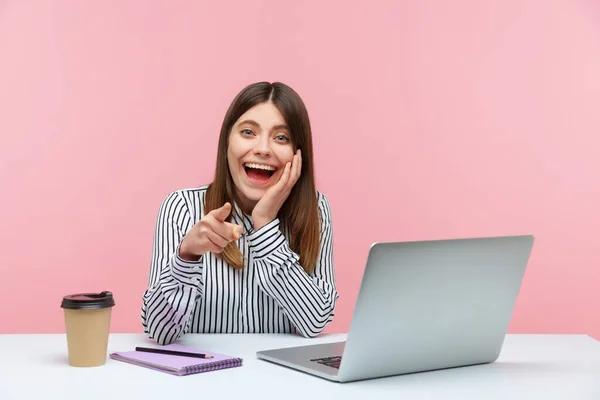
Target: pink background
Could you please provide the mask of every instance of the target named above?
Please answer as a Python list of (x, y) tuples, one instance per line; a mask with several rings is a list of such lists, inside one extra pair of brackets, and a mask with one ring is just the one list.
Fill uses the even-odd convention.
[(64, 2), (5, 0), (0, 3), (0, 269), (0, 333), (64, 332), (60, 298), (70, 292), (112, 290), (116, 295), (112, 332), (141, 332), (140, 314), (141, 298), (147, 282), (154, 224), (160, 202), (170, 190), (208, 183), (212, 176), (219, 127), (229, 102), (241, 87), (258, 80), (282, 80), (297, 89), (306, 102), (313, 122), (318, 186), (332, 202), (335, 236), (335, 259), (340, 299), (336, 317), (327, 332), (347, 330), (369, 245), (374, 241), (407, 240), (532, 233), (537, 239), (510, 328), (511, 332), (586, 333), (600, 339), (600, 212), (600, 6), (591, 1), (378, 1), (374, 2), (188, 1), (154, 2), (140, 1)]

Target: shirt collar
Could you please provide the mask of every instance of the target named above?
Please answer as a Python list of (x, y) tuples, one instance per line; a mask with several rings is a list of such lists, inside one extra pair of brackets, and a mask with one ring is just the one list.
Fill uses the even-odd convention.
[(236, 202), (233, 202), (233, 218), (236, 223), (244, 227), (244, 233), (248, 233), (253, 232), (254, 228), (252, 218), (251, 216), (244, 213)]

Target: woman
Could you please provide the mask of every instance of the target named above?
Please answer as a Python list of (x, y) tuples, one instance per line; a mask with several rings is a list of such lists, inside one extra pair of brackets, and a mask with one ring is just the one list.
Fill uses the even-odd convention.
[(315, 337), (332, 321), (338, 296), (335, 286), (332, 245), (332, 224), (329, 203), (326, 197), (315, 189), (310, 121), (303, 102), (296, 92), (285, 84), (260, 82), (246, 87), (236, 96), (225, 115), (220, 134), (214, 179), (210, 185), (175, 191), (166, 196), (159, 210), (153, 247), (149, 285), (144, 294), (141, 317), (145, 332), (159, 344), (170, 344), (186, 333), (298, 333), (306, 337)]

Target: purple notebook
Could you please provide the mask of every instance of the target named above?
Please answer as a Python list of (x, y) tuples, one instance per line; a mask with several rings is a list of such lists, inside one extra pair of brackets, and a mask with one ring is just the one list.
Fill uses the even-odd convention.
[(179, 351), (205, 354), (213, 357), (208, 359), (183, 356), (159, 354), (155, 353), (136, 351), (115, 352), (110, 354), (110, 358), (116, 360), (180, 376), (241, 366), (244, 361), (240, 358), (212, 352), (204, 351), (191, 347), (178, 344), (171, 344), (158, 347), (158, 349)]

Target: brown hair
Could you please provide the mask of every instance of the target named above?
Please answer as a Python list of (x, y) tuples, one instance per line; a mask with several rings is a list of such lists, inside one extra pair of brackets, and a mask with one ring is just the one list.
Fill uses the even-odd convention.
[[(276, 106), (283, 116), (289, 128), (294, 151), (300, 148), (302, 155), (301, 174), (278, 213), (282, 229), (289, 234), (289, 247), (300, 256), (300, 264), (307, 273), (311, 273), (315, 266), (319, 251), (320, 233), (320, 225), (318, 203), (315, 186), (311, 127), (307, 111), (301, 98), (291, 87), (279, 82), (258, 82), (245, 87), (234, 99), (228, 109), (223, 121), (219, 139), (215, 173), (213, 181), (208, 187), (205, 199), (205, 214), (222, 206), (227, 202), (237, 202), (235, 187), (228, 166), (227, 154), (230, 132), (236, 121), (248, 110), (258, 104), (270, 101)], [(243, 268), (242, 255), (235, 242), (230, 242), (219, 255), (234, 268)]]

